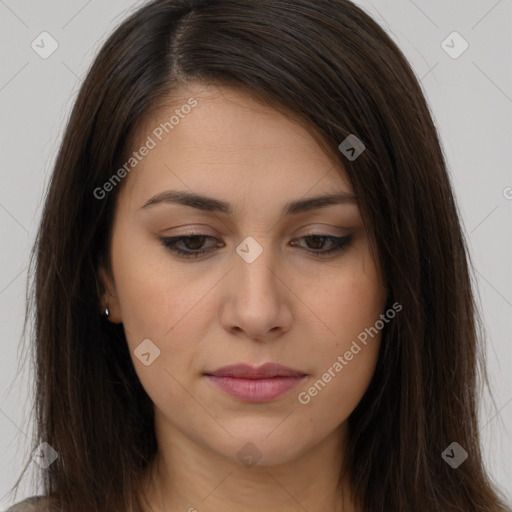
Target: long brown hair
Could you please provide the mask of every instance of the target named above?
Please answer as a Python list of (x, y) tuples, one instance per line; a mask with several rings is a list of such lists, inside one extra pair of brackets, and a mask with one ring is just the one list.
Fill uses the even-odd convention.
[[(155, 0), (140, 8), (117, 28), (98, 54), (79, 92), (61, 145), (49, 187), (31, 264), (35, 293), (29, 301), (35, 313), (34, 343), (36, 446), (47, 441), (60, 456), (43, 474), (43, 492), (53, 498), (58, 510), (109, 512), (137, 510), (141, 476), (157, 452), (152, 403), (139, 382), (131, 360), (122, 325), (112, 325), (100, 315), (98, 266), (109, 261), (108, 247), (119, 185), (100, 201), (93, 194), (122, 166), (142, 119), (161, 105), (176, 86), (191, 80), (240, 88), (272, 106), (301, 119), (348, 172), (389, 289), (389, 304), (400, 303), (404, 311), (385, 327), (376, 371), (367, 392), (349, 419), (350, 436), (346, 463), (360, 508), (367, 512), (508, 511), (490, 482), (482, 462), (477, 420), (478, 376), (485, 377), (466, 246), (436, 129), (418, 81), (397, 45), (363, 10), (346, 0)], [(337, 150), (340, 143), (353, 133), (367, 148), (354, 162)], [(455, 441), (470, 455), (454, 470), (440, 454)]]

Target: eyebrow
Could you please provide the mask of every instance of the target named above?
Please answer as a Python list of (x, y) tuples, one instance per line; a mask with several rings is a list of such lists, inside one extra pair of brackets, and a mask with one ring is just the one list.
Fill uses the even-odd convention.
[[(173, 191), (169, 190), (158, 194), (148, 199), (140, 209), (144, 209), (161, 204), (178, 204), (191, 207), (208, 212), (221, 213), (229, 215), (233, 214), (233, 208), (229, 203), (211, 197), (183, 191)], [(333, 205), (352, 203), (357, 204), (357, 196), (352, 194), (342, 193), (329, 194), (292, 201), (284, 205), (281, 212), (281, 218)]]

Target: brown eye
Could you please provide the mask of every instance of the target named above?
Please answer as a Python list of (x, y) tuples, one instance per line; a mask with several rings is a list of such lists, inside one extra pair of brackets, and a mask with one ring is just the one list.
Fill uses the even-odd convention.
[[(353, 234), (343, 237), (336, 237), (328, 235), (309, 234), (298, 240), (308, 240), (306, 249), (306, 251), (315, 256), (322, 256), (329, 255), (336, 252), (340, 252), (349, 247), (353, 239)], [(327, 250), (321, 250), (325, 245), (326, 241), (330, 242), (331, 248)]]
[[(198, 257), (212, 251), (209, 249), (202, 249), (205, 243), (208, 239), (212, 240), (216, 240), (215, 238), (205, 235), (188, 235), (176, 237), (167, 237), (161, 238), (161, 242), (165, 247), (178, 254), (185, 257)], [(179, 248), (179, 243), (180, 245), (185, 248)]]

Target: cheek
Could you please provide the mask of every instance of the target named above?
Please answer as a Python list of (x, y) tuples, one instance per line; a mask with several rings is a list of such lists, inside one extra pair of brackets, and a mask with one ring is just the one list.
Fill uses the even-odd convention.
[[(204, 308), (205, 291), (215, 284), (215, 278), (208, 275), (201, 278), (196, 271), (183, 272), (184, 266), (172, 261), (154, 240), (149, 240), (147, 235), (141, 235), (138, 239), (136, 234), (125, 235), (119, 229), (114, 240), (112, 255), (117, 293), (129, 350), (139, 379), (154, 401), (166, 395), (178, 385), (174, 379), (183, 383), (193, 370), (194, 355), (204, 334), (202, 329), (208, 315)], [(150, 364), (146, 366), (136, 355), (149, 352)], [(138, 347), (148, 347), (142, 352)]]
[(380, 314), (380, 309), (372, 319), (366, 311), (363, 316), (360, 309), (351, 311), (347, 309), (346, 313), (353, 316), (338, 322), (336, 340), (324, 343), (315, 347), (311, 361), (314, 371), (310, 373), (310, 377), (298, 391), (296, 397), (298, 410), (311, 420), (305, 424), (314, 429), (318, 429), (325, 435), (345, 421), (357, 406), (369, 386), (376, 367), (381, 338), (381, 331), (372, 331), (370, 336), (366, 330), (374, 326)]
[[(116, 288), (125, 330), (134, 337), (151, 337), (160, 340), (173, 338), (173, 332), (181, 331), (185, 326), (189, 329), (195, 325), (190, 319), (197, 315), (201, 308), (200, 303), (205, 295), (205, 291), (215, 283), (215, 276), (200, 274), (194, 265), (187, 266), (170, 258), (167, 252), (151, 234), (137, 233), (127, 236), (119, 229), (113, 245), (113, 264), (115, 271)], [(193, 339), (193, 331), (188, 338)]]
[(332, 352), (341, 353), (350, 348), (351, 341), (367, 328), (374, 325), (379, 318), (385, 306), (387, 297), (387, 290), (381, 285), (381, 280), (366, 244), (363, 244), (340, 263), (335, 271), (330, 270), (328, 275), (319, 280), (324, 285), (314, 288), (314, 293), (307, 294), (308, 302), (326, 328), (322, 330), (324, 334), (322, 345), (332, 356)]
[(367, 251), (362, 257), (361, 253), (345, 260), (344, 267), (328, 281), (328, 286), (318, 290), (314, 297), (314, 310), (321, 312), (320, 319), (329, 328), (322, 330), (323, 334), (315, 346), (312, 355), (311, 366), (314, 370), (310, 378), (298, 392), (297, 401), (315, 420), (315, 425), (324, 425), (326, 430), (344, 421), (357, 405), (364, 394), (372, 378), (377, 361), (382, 330), (375, 327), (384, 311), (387, 296), (387, 292), (382, 285), (374, 265)]
[(308, 420), (303, 422), (304, 427), (303, 436), (321, 438), (326, 436), (348, 419), (361, 400), (368, 387), (373, 375), (377, 359), (379, 340), (377, 336), (372, 342), (373, 346), (364, 348), (349, 361), (339, 362), (334, 356), (327, 367), (323, 367), (324, 371), (314, 376), (308, 382), (298, 393), (296, 409), (300, 412), (300, 416)]

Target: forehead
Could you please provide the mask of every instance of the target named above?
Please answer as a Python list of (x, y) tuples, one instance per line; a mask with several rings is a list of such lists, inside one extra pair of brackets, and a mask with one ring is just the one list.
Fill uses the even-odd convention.
[(165, 106), (149, 115), (140, 126), (134, 139), (133, 152), (146, 145), (152, 147), (128, 176), (125, 194), (132, 196), (142, 196), (157, 192), (164, 187), (179, 187), (221, 196), (243, 191), (248, 194), (265, 195), (269, 201), (288, 191), (295, 196), (305, 194), (311, 189), (324, 192), (330, 189), (352, 193), (351, 183), (341, 165), (326, 154), (308, 128), (290, 117), (258, 101), (246, 93), (236, 89), (193, 83), (175, 90)]

